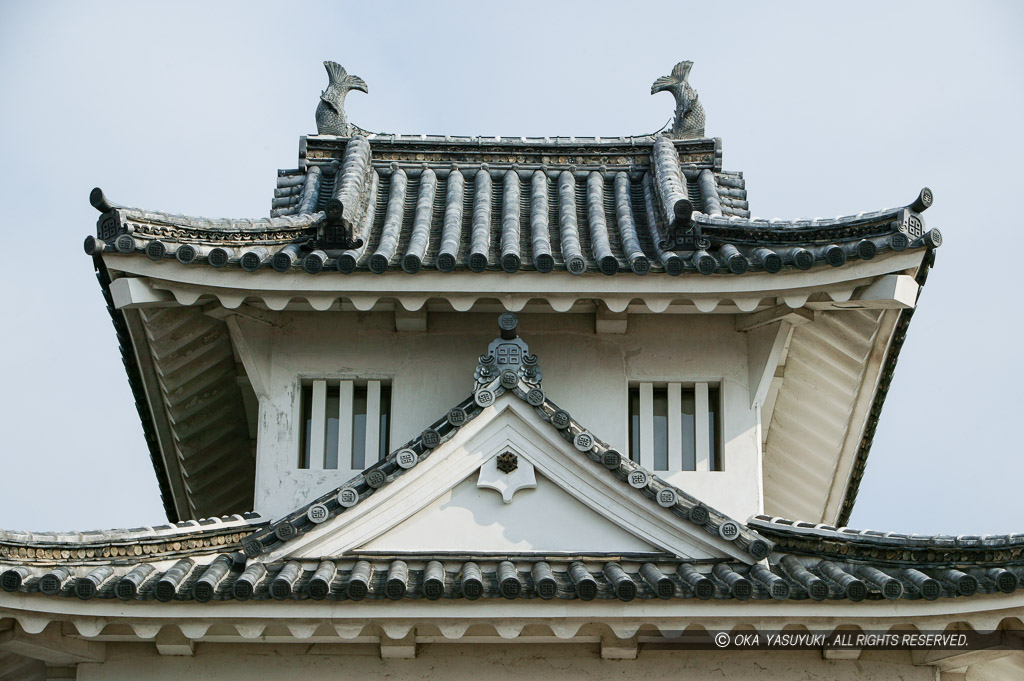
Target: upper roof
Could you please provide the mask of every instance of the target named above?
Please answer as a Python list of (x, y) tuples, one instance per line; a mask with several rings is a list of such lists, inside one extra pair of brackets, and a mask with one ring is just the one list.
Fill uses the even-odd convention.
[(292, 270), (315, 274), (367, 272), (567, 272), (571, 274), (733, 274), (800, 271), (819, 266), (840, 267), (850, 260), (869, 260), (882, 253), (940, 245), (938, 231), (925, 232), (921, 211), (932, 201), (927, 189), (909, 206), (825, 219), (787, 221), (750, 218), (742, 174), (722, 172), (720, 139), (673, 140), (663, 137), (603, 139), (449, 138), (369, 135), (350, 138), (314, 136), (302, 138), (299, 169), (279, 172), (271, 218), (234, 220), (200, 218), (118, 206), (94, 189), (91, 202), (101, 211), (97, 237), (87, 240), (88, 251), (107, 250), (225, 268)]
[(669, 90), (677, 100), (674, 124), (666, 133), (614, 138), (546, 138), (372, 134), (348, 122), (343, 99), (351, 89), (366, 91), (366, 84), (333, 62), (325, 62), (331, 82), (317, 108), (318, 135), (301, 137), (298, 169), (279, 171), (270, 219), (211, 219), (119, 206), (94, 189), (90, 200), (101, 213), (97, 235), (85, 241), (89, 254), (108, 250), (229, 269), (356, 273), (481, 271), (657, 274), (777, 272), (872, 259), (879, 253), (940, 245), (939, 231), (926, 232), (921, 214), (932, 202), (931, 192), (925, 188), (910, 206), (826, 219), (783, 221), (751, 218), (742, 173), (723, 171), (721, 139), (704, 137), (704, 112), (687, 80), (692, 63), (682, 62), (652, 85), (652, 93)]

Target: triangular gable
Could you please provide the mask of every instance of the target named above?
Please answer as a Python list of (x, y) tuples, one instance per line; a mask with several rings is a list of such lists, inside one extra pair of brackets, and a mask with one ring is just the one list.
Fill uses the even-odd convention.
[[(515, 334), (515, 315), (501, 315), (502, 337), (493, 342), (477, 366), (475, 392), (416, 438), (335, 491), (324, 495), (248, 538), (243, 545), (248, 556), (272, 561), (283, 557), (323, 557), (357, 549), (419, 512), (498, 455), (502, 441), (531, 449), (527, 459), (549, 478), (590, 509), (644, 541), (683, 558), (696, 555), (729, 556), (750, 564), (769, 555), (773, 544), (744, 525), (706, 505), (619, 454), (544, 396), (538, 360)], [(511, 438), (503, 428), (511, 428), (520, 435)], [(515, 352), (502, 352), (513, 345)]]
[(447, 552), (463, 554), (483, 553), (498, 554), (529, 553), (552, 555), (566, 554), (579, 555), (661, 553), (660, 549), (638, 537), (595, 512), (542, 474), (537, 473), (534, 487), (520, 489), (508, 505), (494, 489), (482, 487), (476, 475), (471, 475), (419, 511), (358, 549), (360, 554), (438, 553)]
[[(480, 467), (504, 452), (514, 452), (573, 500), (602, 522), (636, 539), (616, 550), (633, 550), (639, 540), (651, 550), (687, 558), (725, 557), (734, 555), (731, 545), (719, 539), (720, 547), (709, 534), (677, 522), (668, 522), (651, 500), (641, 495), (624, 493), (621, 482), (600, 469), (565, 442), (533, 409), (507, 392), (482, 414), (402, 476), (340, 516), (283, 547), (274, 554), (296, 558), (337, 557), (371, 545), (373, 541), (428, 507), (465, 481), (475, 484)], [(451, 527), (437, 527), (435, 550), (444, 550)], [(508, 510), (516, 514), (516, 506), (530, 501), (513, 499)], [(548, 523), (561, 523), (562, 517), (548, 518)], [(570, 551), (569, 543), (565, 543), (558, 551)], [(565, 534), (577, 531), (566, 525)], [(483, 490), (500, 498), (494, 490)]]

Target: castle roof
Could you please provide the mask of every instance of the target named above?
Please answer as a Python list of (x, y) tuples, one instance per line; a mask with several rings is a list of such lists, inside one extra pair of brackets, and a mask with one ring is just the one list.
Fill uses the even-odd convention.
[[(926, 231), (920, 213), (932, 202), (929, 189), (907, 206), (824, 219), (774, 220), (751, 218), (742, 174), (722, 171), (720, 139), (672, 140), (664, 136), (605, 139), (460, 138), (367, 135), (348, 138), (321, 135), (302, 137), (299, 169), (279, 171), (270, 218), (212, 219), (118, 206), (95, 189), (90, 200), (101, 212), (97, 236), (87, 239), (88, 252), (105, 251), (250, 272), (266, 269), (327, 277), (357, 273), (480, 272), (629, 275), (782, 274), (869, 260), (886, 253), (937, 247), (942, 237), (936, 230)], [(343, 276), (331, 283), (340, 293), (350, 285)]]

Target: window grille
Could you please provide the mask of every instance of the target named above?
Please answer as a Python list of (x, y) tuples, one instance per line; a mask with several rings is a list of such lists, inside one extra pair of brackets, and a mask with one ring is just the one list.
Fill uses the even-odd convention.
[(386, 457), (390, 449), (390, 434), (391, 386), (379, 380), (360, 381), (315, 379), (302, 386), (301, 431), (298, 464), (299, 469), (319, 469), (360, 471)]
[(719, 386), (707, 383), (696, 383), (691, 387), (672, 382), (660, 383), (633, 383), (629, 390), (629, 458), (649, 470), (657, 472), (694, 471), (723, 471), (721, 449), (721, 406)]

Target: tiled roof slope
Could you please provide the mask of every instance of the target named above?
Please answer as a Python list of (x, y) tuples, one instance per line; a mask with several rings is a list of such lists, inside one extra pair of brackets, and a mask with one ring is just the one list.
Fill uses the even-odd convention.
[(217, 555), (186, 555), (173, 562), (142, 558), (88, 566), (25, 564), (19, 560), (0, 559), (0, 586), (6, 591), (66, 598), (136, 601), (313, 600), (488, 599), (492, 598), (558, 600), (618, 599), (622, 601), (668, 599), (864, 601), (952, 598), (986, 594), (1015, 594), (1024, 572), (1021, 566), (993, 560), (966, 565), (952, 561), (916, 565), (880, 559), (862, 560), (800, 553), (776, 552), (768, 562), (750, 566), (728, 561), (712, 562), (679, 561), (657, 556), (530, 556), (513, 558), (502, 555), (449, 556), (416, 554), (387, 557), (355, 555), (340, 559), (260, 563), (226, 547)]
[(968, 537), (926, 536), (851, 530), (756, 515), (748, 524), (777, 543), (767, 561), (748, 565), (730, 560), (682, 561), (663, 554), (584, 555), (403, 554), (389, 556), (359, 553), (323, 560), (261, 562), (240, 551), (248, 536), (267, 527), (255, 514), (246, 515), (145, 528), (99, 532), (40, 533), (0, 531), (0, 587), (3, 591), (61, 598), (174, 602), (297, 600), (506, 599), (567, 600), (670, 600), (674, 599), (862, 601), (939, 599), (1017, 592), (1024, 577), (1024, 535)]
[(774, 540), (779, 548), (808, 555), (829, 556), (850, 560), (882, 560), (897, 565), (938, 566), (953, 563), (962, 566), (978, 565), (992, 562), (1024, 568), (1024, 534), (994, 535), (922, 535), (854, 529), (758, 515), (750, 519), (749, 525)]
[(925, 232), (921, 213), (932, 201), (927, 189), (912, 206), (830, 219), (787, 221), (751, 219), (742, 174), (722, 172), (720, 139), (670, 140), (662, 136), (607, 139), (458, 138), (454, 137), (372, 136), (345, 138), (318, 135), (302, 139), (299, 170), (279, 172), (271, 218), (258, 220), (206, 219), (117, 206), (95, 189), (91, 200), (101, 212), (97, 236), (87, 238), (86, 250), (145, 254), (155, 260), (174, 257), (183, 264), (206, 263), (216, 267), (269, 268), (310, 272), (471, 271), (602, 273), (735, 274), (842, 265), (851, 259), (869, 259), (882, 252), (940, 245), (939, 231)]
[(247, 535), (266, 526), (256, 515), (239, 516), (128, 530), (58, 533), (0, 532), (0, 586), (4, 591), (64, 598), (167, 602), (225, 600), (359, 600), (438, 599), (641, 600), (664, 599), (867, 601), (933, 599), (1016, 592), (1024, 575), (1024, 535), (973, 537), (920, 536), (853, 530), (756, 516), (749, 524), (778, 543), (766, 562), (750, 566), (733, 561), (682, 561), (662, 554), (610, 555), (475, 555), (419, 554), (384, 556), (357, 553), (337, 559), (264, 563), (248, 558), (240, 549)]
[(143, 555), (147, 561), (161, 560), (186, 556), (200, 556), (238, 545), (250, 533), (265, 524), (257, 513), (185, 521), (160, 526), (126, 529), (64, 532), (37, 532), (0, 530), (0, 562), (12, 562), (30, 566), (51, 566), (56, 563), (87, 566), (98, 563), (120, 565), (137, 562)]

